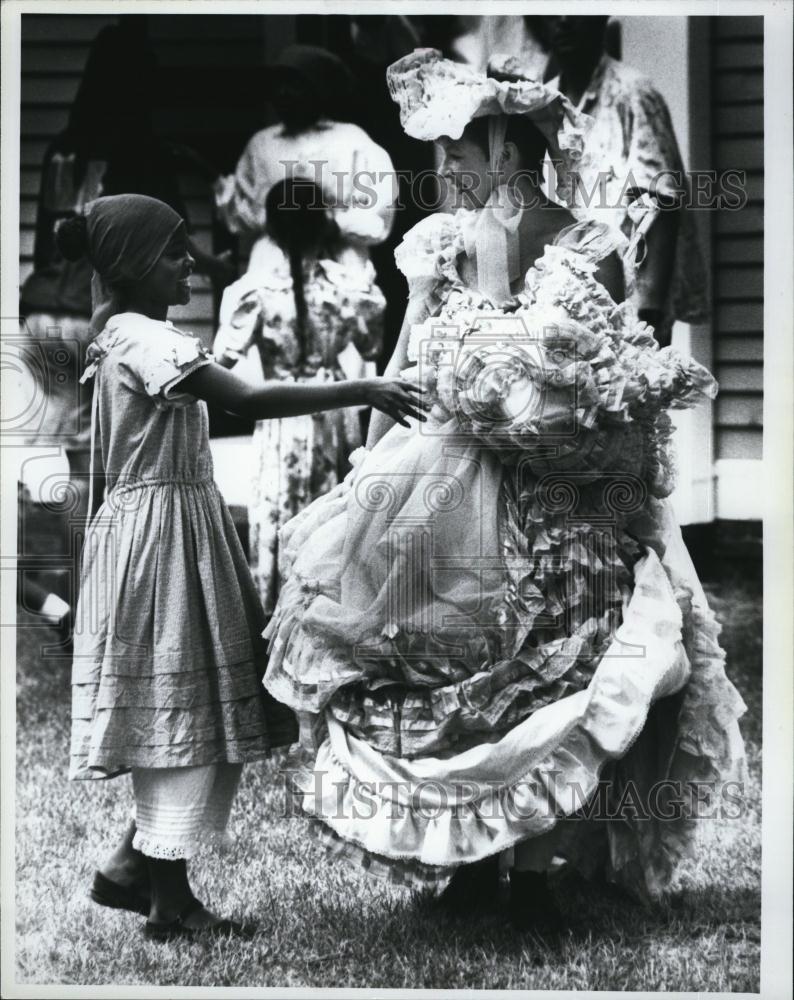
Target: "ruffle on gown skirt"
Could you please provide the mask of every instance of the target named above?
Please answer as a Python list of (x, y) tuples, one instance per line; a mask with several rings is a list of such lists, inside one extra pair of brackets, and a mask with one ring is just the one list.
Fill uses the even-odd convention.
[[(663, 793), (655, 813), (647, 818), (579, 819), (581, 807), (592, 801), (601, 781), (609, 781), (609, 795), (619, 797), (630, 783), (649, 802), (663, 780), (676, 782), (685, 797), (689, 780), (718, 782), (743, 774), (743, 748), (737, 722), (745, 705), (725, 675), (717, 628), (667, 502), (655, 502), (630, 529), (642, 547), (621, 621), (586, 687), (537, 709), (499, 738), (446, 755), (400, 756), (382, 752), (358, 737), (333, 714), (333, 691), (361, 679), (361, 665), (353, 655), (357, 625), (367, 617), (334, 617), (344, 578), (339, 548), (357, 529), (349, 481), (289, 524), (285, 541), (293, 559), (292, 574), (267, 633), (272, 642), (266, 685), (300, 714), (308, 757), (292, 772), (293, 785), (314, 830), (334, 851), (393, 881), (411, 886), (444, 885), (457, 866), (488, 857), (559, 827), (561, 854), (586, 871), (599, 859), (612, 877), (643, 898), (659, 896), (669, 884), (679, 860), (694, 849), (695, 820), (690, 817), (686, 800), (676, 816)], [(381, 460), (401, 472), (413, 449), (405, 434), (395, 434)], [(480, 523), (469, 509), (458, 509), (459, 525)], [(432, 445), (417, 444), (431, 464)]]

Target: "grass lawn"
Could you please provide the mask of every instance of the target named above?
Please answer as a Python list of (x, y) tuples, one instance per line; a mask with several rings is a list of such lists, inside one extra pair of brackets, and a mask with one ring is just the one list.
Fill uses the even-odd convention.
[(733, 991), (759, 991), (760, 926), (761, 600), (759, 589), (743, 579), (708, 590), (724, 627), (730, 674), (750, 707), (744, 722), (750, 776), (745, 815), (737, 820), (702, 823), (702, 852), (681, 874), (681, 893), (653, 913), (623, 899), (613, 900), (564, 872), (557, 881), (559, 902), (570, 928), (557, 943), (517, 934), (495, 916), (458, 921), (440, 916), (427, 899), (369, 878), (339, 862), (328, 861), (299, 818), (283, 818), (283, 793), (272, 764), (247, 767), (231, 822), (235, 843), (226, 854), (195, 863), (193, 876), (201, 897), (227, 914), (256, 921), (260, 927), (253, 941), (157, 945), (142, 939), (143, 918), (97, 907), (86, 898), (96, 864), (126, 824), (132, 800), (127, 778), (70, 784), (66, 781), (70, 706), (68, 661), (42, 657), (41, 649), (53, 636), (24, 617), (19, 631), (16, 867), (17, 981), (34, 984), (121, 984), (221, 986)]

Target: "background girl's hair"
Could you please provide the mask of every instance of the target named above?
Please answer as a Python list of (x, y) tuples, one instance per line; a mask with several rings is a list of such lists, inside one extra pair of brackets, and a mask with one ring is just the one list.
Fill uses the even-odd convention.
[(66, 260), (77, 261), (87, 257), (89, 248), (88, 242), (87, 221), (85, 215), (80, 213), (62, 220), (55, 227), (55, 241), (60, 252)]
[(303, 264), (307, 257), (334, 256), (339, 238), (338, 226), (331, 216), (321, 188), (308, 180), (288, 178), (274, 185), (268, 193), (265, 203), (268, 232), (289, 260), (296, 314), (296, 331), (301, 363), (306, 359), (309, 338), (307, 306), (305, 296)]

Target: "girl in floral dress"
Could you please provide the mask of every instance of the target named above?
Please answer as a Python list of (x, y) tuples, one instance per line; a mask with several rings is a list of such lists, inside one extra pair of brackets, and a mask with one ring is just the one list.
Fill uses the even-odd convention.
[[(364, 374), (368, 367), (374, 375), (374, 361), (380, 351), (385, 303), (371, 263), (354, 267), (336, 261), (340, 250), (339, 227), (322, 204), (322, 191), (312, 183), (278, 182), (268, 194), (265, 205), (268, 222), (267, 258), (226, 290), (221, 308), (221, 325), (213, 347), (217, 361), (230, 368), (247, 355), (260, 364), (265, 379), (324, 384)], [(278, 529), (310, 502), (337, 485), (349, 469), (348, 456), (363, 443), (358, 409), (348, 409), (259, 422), (254, 432), (249, 512), (250, 565), (260, 598), (268, 616), (274, 610), (278, 583)]]
[(144, 196), (123, 195), (93, 200), (81, 215), (62, 223), (56, 238), (67, 259), (89, 258), (95, 270), (96, 309), (91, 323), (101, 331), (89, 347), (86, 378), (95, 377), (91, 436), (99, 434), (108, 492), (86, 535), (73, 660), (71, 770), (72, 779), (110, 778), (131, 771), (136, 818), (96, 875), (91, 894), (96, 903), (146, 914), (145, 935), (158, 941), (202, 932), (241, 933), (241, 925), (217, 916), (195, 899), (187, 876), (187, 860), (222, 838), (243, 763), (261, 759), (296, 737), (293, 715), (262, 690), (264, 617), (229, 513), (213, 480), (205, 399), (249, 418), (276, 418), (369, 402), (386, 408), (397, 420), (421, 413), (413, 403), (418, 387), (401, 381), (376, 379), (313, 385), (248, 385), (215, 363), (196, 338), (178, 330), (167, 321), (168, 306), (189, 301), (192, 264), (183, 219), (164, 203)]
[[(408, 429), (373, 420), (367, 451), (346, 481), (294, 519), (281, 533), (289, 573), (267, 633), (272, 644), (265, 687), (300, 716), (302, 753), (294, 783), (314, 830), (334, 851), (402, 884), (443, 888), (460, 904), (467, 884), (481, 900), (496, 888), (500, 865), (510, 869), (510, 914), (518, 927), (555, 924), (547, 873), (557, 857), (587, 874), (599, 871), (647, 900), (665, 892), (681, 858), (695, 849), (691, 780), (719, 782), (741, 768), (743, 749), (736, 720), (745, 707), (726, 675), (715, 624), (666, 499), (672, 488), (669, 410), (713, 394), (717, 385), (701, 365), (657, 344), (610, 279), (625, 237), (593, 222), (553, 227), (560, 210), (546, 210), (526, 168), (537, 165), (519, 156), (508, 117), (521, 115), (535, 122), (556, 162), (561, 190), (570, 192), (586, 123), (556, 91), (506, 72), (497, 81), (422, 49), (392, 65), (387, 78), (409, 135), (441, 142), (447, 175), (478, 176), (482, 204), (424, 220), (408, 234), (396, 257), (411, 286), (407, 319), (390, 368), (419, 379), (434, 406), (428, 422)], [(648, 816), (620, 807), (629, 788)], [(476, 146), (483, 130), (489, 139), (490, 161)]]

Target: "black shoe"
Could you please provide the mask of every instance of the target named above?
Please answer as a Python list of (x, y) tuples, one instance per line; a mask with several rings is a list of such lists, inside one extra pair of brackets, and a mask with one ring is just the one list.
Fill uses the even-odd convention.
[(463, 915), (468, 910), (493, 906), (497, 903), (499, 890), (499, 871), (498, 854), (480, 861), (460, 866), (455, 872), (449, 883), (437, 899), (437, 904), (448, 912)]
[(104, 876), (101, 872), (97, 871), (89, 894), (91, 899), (98, 904), (110, 908), (127, 910), (147, 917), (151, 906), (150, 897), (137, 890), (117, 883)]
[(176, 919), (172, 921), (157, 924), (147, 919), (144, 929), (144, 938), (158, 942), (166, 942), (178, 939), (194, 939), (202, 937), (232, 937), (250, 939), (254, 932), (252, 927), (227, 919), (223, 919), (212, 925), (194, 928), (185, 926), (184, 921), (192, 914), (203, 908), (203, 904), (194, 898)]
[(546, 874), (531, 871), (523, 872), (512, 869), (510, 875), (509, 915), (512, 926), (519, 932), (533, 931), (540, 934), (557, 935), (564, 929), (564, 921), (551, 892)]

